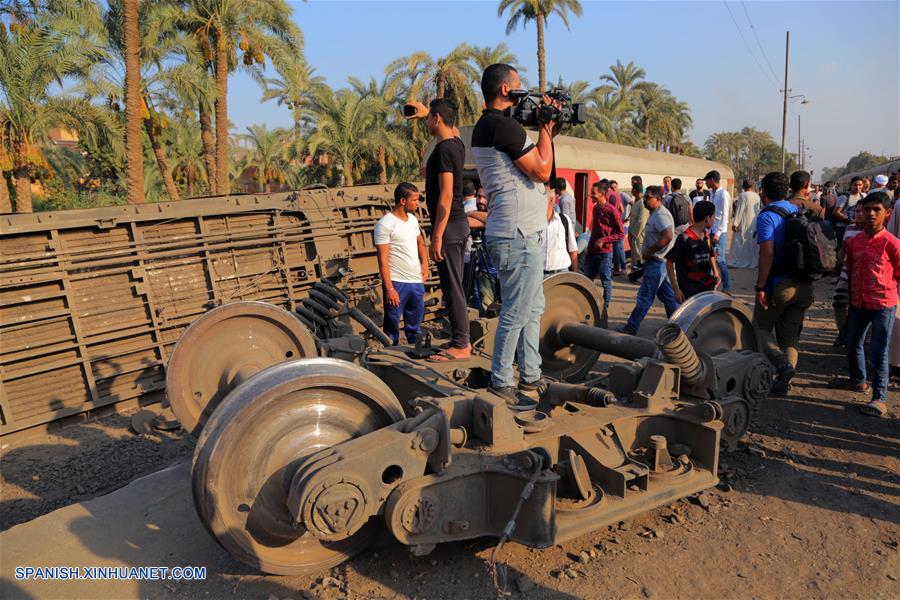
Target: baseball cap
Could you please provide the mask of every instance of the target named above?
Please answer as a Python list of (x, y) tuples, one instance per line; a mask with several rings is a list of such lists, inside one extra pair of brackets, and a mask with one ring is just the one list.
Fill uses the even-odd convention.
[(885, 186), (888, 182), (888, 177), (883, 174), (880, 174), (875, 177), (875, 183), (879, 186)]

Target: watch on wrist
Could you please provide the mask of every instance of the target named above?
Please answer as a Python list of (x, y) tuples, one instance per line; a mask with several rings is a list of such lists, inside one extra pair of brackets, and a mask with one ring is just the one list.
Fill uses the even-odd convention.
[(758, 292), (763, 292), (765, 291), (765, 287), (755, 286), (755, 292), (760, 293)]

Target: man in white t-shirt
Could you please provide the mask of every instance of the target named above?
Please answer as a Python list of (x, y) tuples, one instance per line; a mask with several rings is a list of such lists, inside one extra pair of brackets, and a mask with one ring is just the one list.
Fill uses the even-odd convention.
[(714, 205), (716, 210), (714, 223), (710, 235), (716, 254), (716, 260), (719, 270), (722, 283), (722, 291), (731, 296), (730, 285), (730, 278), (726, 259), (728, 247), (727, 237), (730, 230), (729, 223), (732, 210), (732, 204), (729, 192), (720, 185), (720, 175), (718, 171), (712, 170), (705, 175), (705, 183), (710, 192), (710, 200)]
[(383, 329), (395, 345), (399, 343), (401, 315), (404, 321), (404, 330), (407, 342), (414, 345), (420, 332), (424, 314), (424, 285), (429, 273), (429, 264), (422, 233), (414, 213), (418, 210), (420, 194), (416, 186), (405, 181), (397, 186), (394, 193), (395, 203), (393, 209), (378, 221), (374, 230), (374, 242), (376, 246), (379, 271), (383, 282), (384, 300), (384, 320)]
[(548, 223), (542, 238), (542, 243), (544, 255), (544, 277), (564, 271), (576, 271), (578, 254), (577, 249), (577, 239), (572, 222), (565, 213), (557, 213), (554, 209), (555, 202), (551, 193), (548, 199), (547, 217)]

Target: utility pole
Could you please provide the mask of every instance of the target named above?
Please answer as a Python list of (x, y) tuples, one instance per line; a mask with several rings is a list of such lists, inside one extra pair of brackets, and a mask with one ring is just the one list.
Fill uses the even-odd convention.
[(790, 91), (788, 88), (788, 71), (789, 49), (789, 31), (786, 31), (786, 38), (785, 65), (785, 77), (783, 93), (783, 121), (781, 145), (782, 161), (782, 173), (785, 169), (785, 147), (787, 123), (787, 117), (788, 95)]
[(802, 158), (802, 148), (801, 125), (801, 116), (798, 110), (798, 153), (797, 157), (798, 163), (798, 168), (802, 170), (803, 169)]

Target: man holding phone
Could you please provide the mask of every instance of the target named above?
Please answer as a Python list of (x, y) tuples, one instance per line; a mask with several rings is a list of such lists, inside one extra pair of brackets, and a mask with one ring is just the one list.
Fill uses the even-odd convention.
[[(540, 126), (537, 145), (531, 143), (523, 126), (507, 114), (517, 101), (509, 93), (521, 86), (519, 74), (511, 65), (493, 64), (484, 71), (480, 85), (487, 105), (472, 132), (472, 149), (480, 179), (489, 199), (485, 239), (490, 256), (499, 276), (502, 304), (494, 343), (490, 391), (504, 398), (508, 405), (519, 409), (532, 408), (534, 403), (517, 393), (512, 364), (518, 354), (519, 380), (518, 391), (533, 392), (542, 384), (540, 348), (540, 320), (544, 310), (542, 234), (547, 225), (547, 196), (545, 184), (550, 180), (553, 168), (552, 139), (560, 128), (552, 121)], [(543, 103), (550, 104), (550, 97), (544, 96)]]
[(422, 104), (410, 103), (404, 106), (404, 114), (411, 118), (425, 118), (429, 134), (435, 139), (436, 144), (426, 163), (425, 174), (426, 203), (432, 222), (430, 257), (437, 265), (441, 288), (451, 327), (451, 342), (427, 360), (434, 362), (444, 362), (466, 358), (472, 354), (469, 336), (468, 308), (463, 282), (465, 249), (469, 234), (469, 223), (464, 209), (462, 192), (465, 149), (456, 129), (457, 107), (453, 101), (445, 98), (439, 98), (431, 101), (426, 113)]

